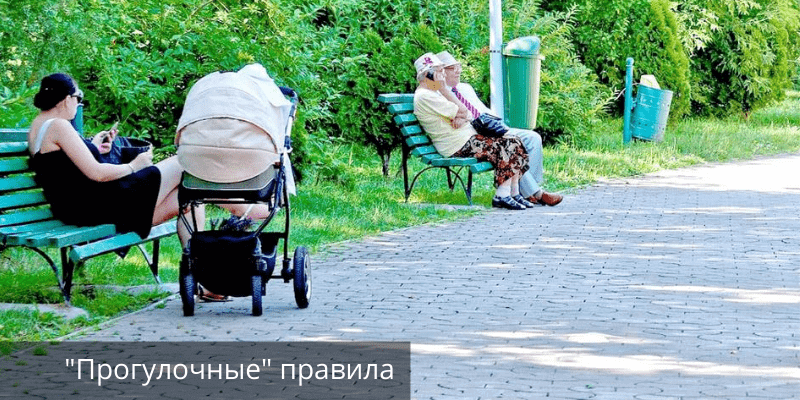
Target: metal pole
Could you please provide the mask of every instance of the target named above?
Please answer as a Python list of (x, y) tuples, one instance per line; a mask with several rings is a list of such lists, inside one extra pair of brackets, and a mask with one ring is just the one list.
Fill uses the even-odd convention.
[(626, 63), (625, 99), (624, 102), (624, 116), (623, 139), (623, 143), (628, 144), (631, 140), (632, 136), (630, 124), (631, 124), (632, 98), (633, 66), (634, 62), (633, 58), (627, 58)]
[(489, 6), (490, 26), (490, 101), (492, 112), (503, 120), (504, 118), (504, 103), (503, 84), (502, 61), (502, 40), (503, 36), (502, 19), (502, 0), (490, 0)]

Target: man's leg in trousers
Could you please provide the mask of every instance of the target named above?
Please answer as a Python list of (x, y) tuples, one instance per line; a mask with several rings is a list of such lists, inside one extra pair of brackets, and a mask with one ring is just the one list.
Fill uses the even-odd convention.
[(541, 136), (534, 131), (514, 128), (510, 128), (509, 133), (518, 136), (522, 141), (529, 156), (529, 170), (520, 178), (520, 193), (525, 199), (541, 190), (540, 184), (543, 182), (543, 164), (542, 141)]

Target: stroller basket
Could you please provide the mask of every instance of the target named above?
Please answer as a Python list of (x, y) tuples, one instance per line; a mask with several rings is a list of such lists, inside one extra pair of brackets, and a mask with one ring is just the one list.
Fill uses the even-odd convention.
[[(263, 284), (271, 277), (275, 264), (278, 236), (270, 233), (263, 233), (259, 235), (248, 232), (205, 231), (195, 233), (189, 241), (189, 257), (191, 261), (196, 281), (212, 292), (217, 293), (223, 293), (237, 297), (249, 296), (252, 294), (251, 279), (252, 275), (261, 275)], [(225, 273), (220, 273), (221, 268)]]

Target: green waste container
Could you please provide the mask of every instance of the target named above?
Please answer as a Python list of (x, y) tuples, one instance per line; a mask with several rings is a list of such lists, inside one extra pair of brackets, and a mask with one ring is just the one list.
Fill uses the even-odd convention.
[(638, 85), (635, 104), (632, 114), (631, 121), (632, 137), (642, 140), (659, 142), (663, 140), (667, 124), (673, 92), (668, 90), (663, 90), (641, 85)]
[(527, 129), (534, 129), (536, 125), (539, 95), (541, 65), (540, 46), (540, 39), (536, 36), (528, 36), (515, 39), (507, 43), (504, 47), (502, 61), (503, 69), (504, 111), (504, 117), (506, 125), (516, 128)]
[(659, 142), (663, 140), (668, 118), (673, 92), (668, 90), (660, 89), (638, 84), (635, 103), (632, 96), (633, 82), (633, 58), (628, 58), (626, 61), (625, 100), (623, 123), (623, 142), (627, 144), (633, 138), (649, 141)]

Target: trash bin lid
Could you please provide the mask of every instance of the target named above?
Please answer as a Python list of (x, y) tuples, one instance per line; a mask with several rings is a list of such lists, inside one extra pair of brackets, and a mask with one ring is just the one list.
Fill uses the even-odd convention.
[(538, 36), (528, 36), (515, 39), (507, 43), (502, 54), (509, 56), (532, 58), (538, 56), (540, 49), (540, 40)]

